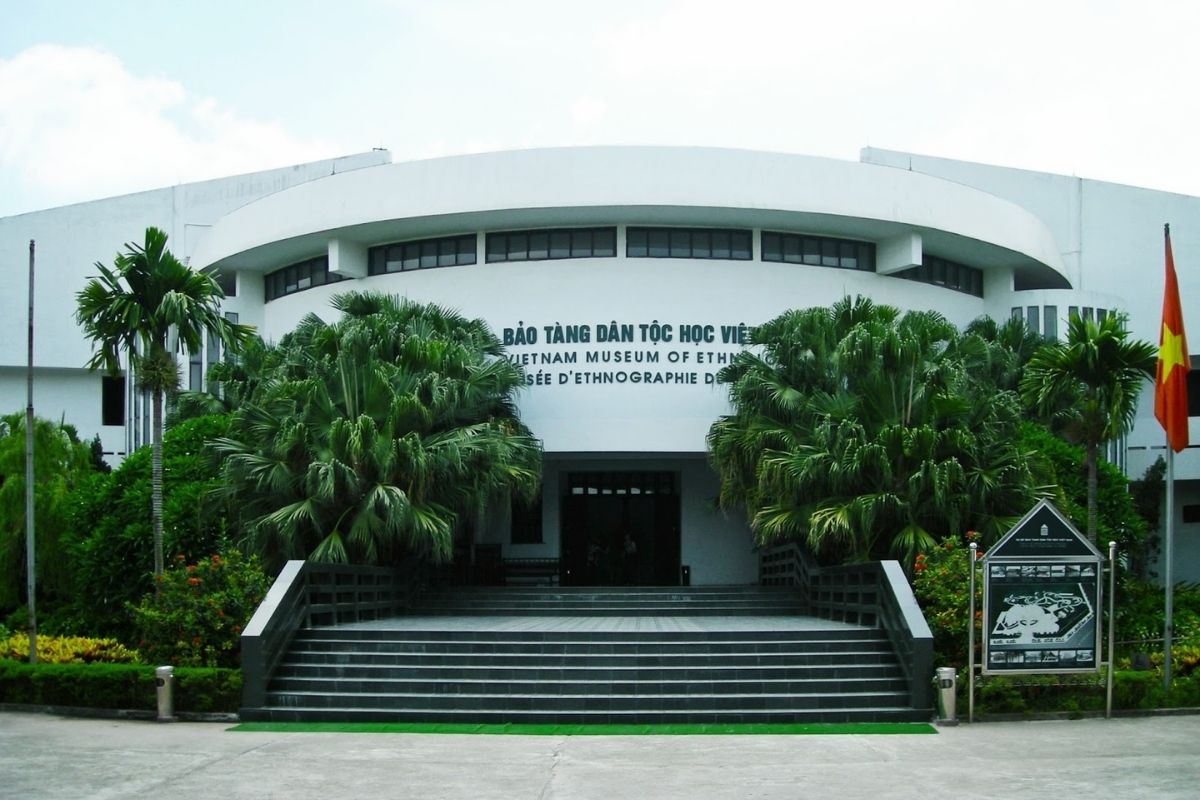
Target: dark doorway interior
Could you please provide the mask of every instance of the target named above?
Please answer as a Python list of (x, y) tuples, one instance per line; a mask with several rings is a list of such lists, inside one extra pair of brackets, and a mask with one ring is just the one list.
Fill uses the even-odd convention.
[(562, 583), (568, 585), (678, 585), (680, 581), (680, 500), (676, 474), (671, 472), (576, 472), (568, 473), (561, 508)]

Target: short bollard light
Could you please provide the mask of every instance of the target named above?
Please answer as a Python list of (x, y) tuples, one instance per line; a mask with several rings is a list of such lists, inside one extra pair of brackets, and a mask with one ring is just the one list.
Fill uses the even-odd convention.
[(936, 670), (937, 691), (939, 712), (937, 724), (944, 726), (953, 726), (958, 724), (956, 716), (956, 670), (951, 667), (941, 667)]
[(162, 722), (174, 721), (173, 692), (174, 677), (173, 672), (173, 666), (160, 666), (155, 669), (157, 701), (157, 721)]

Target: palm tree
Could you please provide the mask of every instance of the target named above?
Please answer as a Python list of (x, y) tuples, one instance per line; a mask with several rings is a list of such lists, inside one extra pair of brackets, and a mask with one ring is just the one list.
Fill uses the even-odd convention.
[(155, 577), (162, 573), (162, 437), (164, 396), (178, 387), (178, 367), (172, 347), (172, 340), (179, 351), (199, 352), (206, 333), (217, 338), (226, 348), (235, 350), (252, 335), (251, 327), (228, 322), (219, 311), (224, 294), (214, 275), (190, 270), (166, 249), (167, 235), (155, 227), (146, 228), (143, 244), (128, 243), (124, 252), (117, 255), (111, 268), (99, 262), (95, 265), (100, 275), (91, 279), (77, 295), (76, 318), (87, 336), (99, 347), (86, 365), (90, 370), (103, 368), (113, 375), (120, 373), (122, 355), (127, 353), (138, 387), (152, 394), (152, 517)]
[(1087, 477), (1087, 536), (1095, 545), (1097, 522), (1097, 462), (1100, 446), (1127, 433), (1133, 425), (1139, 395), (1147, 379), (1154, 375), (1157, 349), (1148, 342), (1128, 339), (1124, 315), (1110, 314), (1098, 322), (1078, 315), (1070, 316), (1066, 341), (1049, 343), (1036, 352), (1026, 365), (1019, 386), (1025, 403), (1048, 419), (1068, 440), (1084, 446)]
[(722, 479), (721, 506), (745, 508), (759, 541), (797, 537), (828, 559), (858, 560), (893, 554), (907, 562), (939, 539), (972, 528), (993, 536), (1030, 505), (1039, 491), (1032, 460), (1014, 444), (1021, 410), (1015, 394), (997, 389), (987, 378), (997, 350), (977, 335), (961, 335), (946, 319), (932, 312), (901, 313), (895, 308), (847, 298), (830, 307), (787, 312), (753, 331), (752, 348), (739, 354), (718, 378), (729, 385), (735, 413), (718, 421), (709, 432), (711, 459)]
[(394, 563), (406, 553), (417, 552), (438, 561), (450, 558), (460, 519), (511, 493), (533, 496), (540, 480), (541, 447), (517, 417), (512, 398), (524, 382), (521, 370), (503, 358), (500, 343), (484, 324), (441, 308), (370, 293), (338, 294), (333, 302), (344, 318), (330, 326), (311, 314), (264, 356), (269, 376), (254, 386), (232, 418), (229, 435), (212, 443), (222, 458), (228, 497), (244, 536), (274, 565), (286, 557), (353, 563)]

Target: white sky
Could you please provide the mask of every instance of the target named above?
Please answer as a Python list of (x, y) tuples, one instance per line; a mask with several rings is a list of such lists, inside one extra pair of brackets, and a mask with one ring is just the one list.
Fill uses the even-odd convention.
[(1200, 2), (909, 0), (905, 2), (608, 0), (604, 2), (483, 0), (207, 0), (71, 2), (0, 0), (0, 216), (133, 191), (386, 147), (397, 161), (484, 150), (583, 144), (713, 145), (803, 153), (854, 160), (865, 145), (1101, 179), (1200, 195), (1200, 164), (1195, 143), (1200, 122)]

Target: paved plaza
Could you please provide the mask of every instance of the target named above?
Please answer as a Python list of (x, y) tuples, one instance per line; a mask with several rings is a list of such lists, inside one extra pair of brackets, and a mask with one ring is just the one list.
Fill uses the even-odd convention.
[(860, 798), (984, 798), (1193, 799), (1200, 796), (1200, 715), (1093, 720), (984, 723), (941, 729), (934, 735), (726, 736), (521, 736), (235, 732), (218, 723), (170, 723), (64, 718), (45, 714), (5, 712), (0, 713), (0, 796), (32, 800), (70, 798), (185, 798), (189, 800), (380, 798), (643, 798), (786, 798), (856, 800)]

